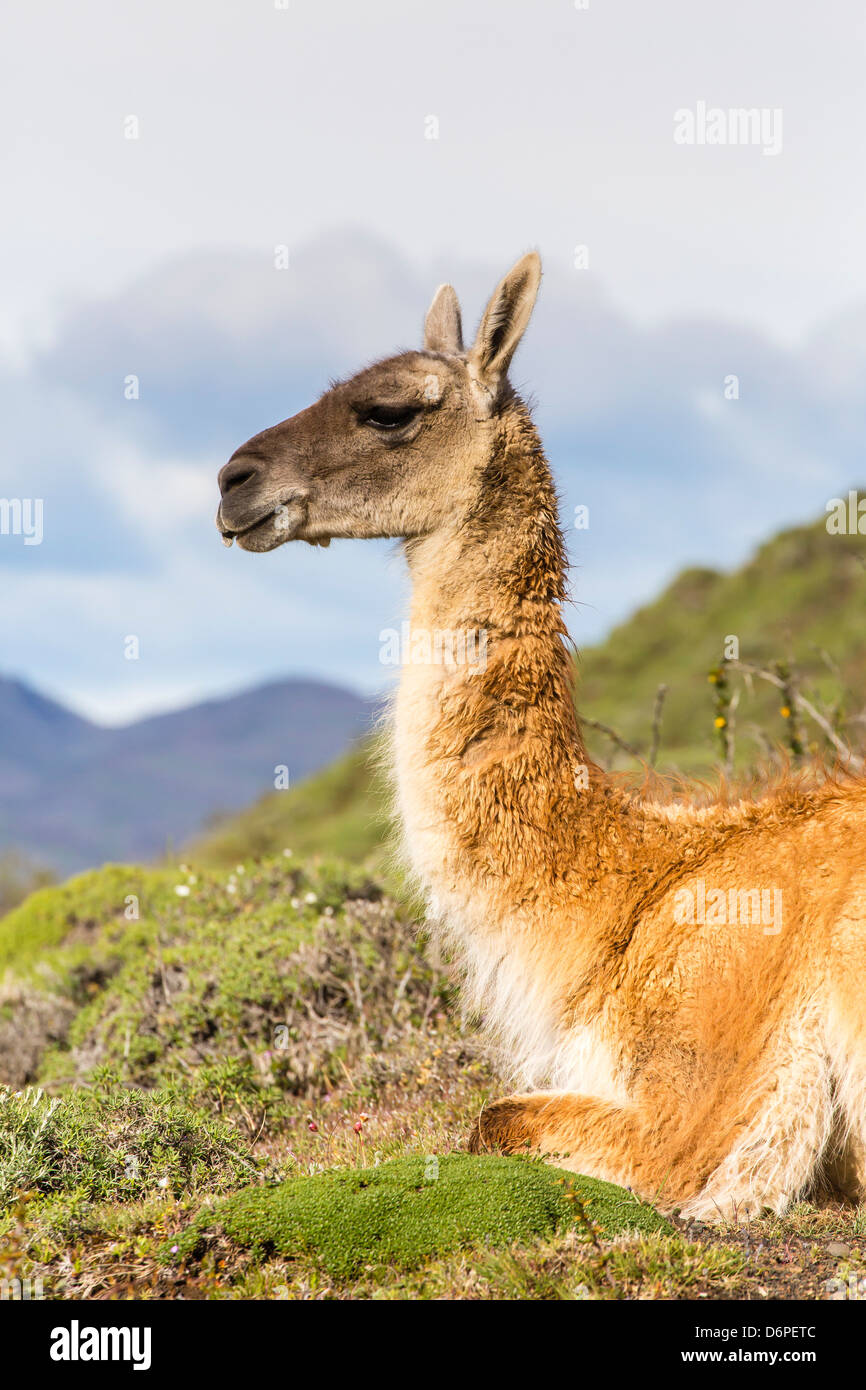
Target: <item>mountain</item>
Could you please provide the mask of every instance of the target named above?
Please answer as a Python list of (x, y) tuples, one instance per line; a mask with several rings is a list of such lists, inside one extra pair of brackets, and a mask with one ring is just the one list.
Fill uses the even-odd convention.
[(87, 721), (16, 680), (2, 679), (0, 683), (0, 852), (14, 850), (63, 874), (108, 860), (150, 858), (186, 840), (208, 820), (244, 806), (273, 785), (277, 766), (287, 767), (289, 785), (333, 761), (369, 727), (373, 706), (352, 692), (329, 684), (302, 680), (277, 681), (228, 698), (213, 700), (109, 730)]
[[(577, 659), (577, 702), (583, 716), (606, 724), (647, 758), (650, 746), (653, 709), (659, 685), (666, 685), (658, 770), (712, 778), (721, 762), (714, 693), (707, 676), (722, 656), (726, 637), (738, 637), (740, 660), (761, 667), (785, 660), (798, 672), (802, 692), (831, 715), (848, 743), (862, 749), (866, 740), (866, 536), (829, 534), (823, 521), (787, 530), (762, 545), (746, 564), (729, 574), (709, 569), (686, 569), (653, 601), (612, 632), (604, 643), (581, 651)], [(284, 846), (305, 854), (315, 848), (347, 858), (364, 859), (379, 849), (388, 835), (387, 799), (373, 744), (362, 744), (335, 764), (283, 796), (269, 795), (202, 838), (192, 850), (204, 863), (234, 863), (246, 855), (274, 853)], [(746, 772), (773, 746), (782, 745), (789, 730), (781, 711), (783, 696), (773, 685), (732, 675), (732, 686), (740, 692), (736, 715), (737, 771)], [(617, 750), (607, 735), (588, 727), (585, 731), (592, 754), (619, 768), (640, 771), (641, 763)], [(825, 745), (819, 728), (806, 720), (807, 739), (819, 749)]]

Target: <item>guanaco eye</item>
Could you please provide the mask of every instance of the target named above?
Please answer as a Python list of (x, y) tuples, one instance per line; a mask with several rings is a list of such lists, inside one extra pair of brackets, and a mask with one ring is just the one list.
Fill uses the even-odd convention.
[(379, 430), (394, 430), (404, 427), (413, 421), (419, 413), (419, 408), (412, 406), (382, 406), (374, 407), (364, 412), (362, 417), (363, 423)]

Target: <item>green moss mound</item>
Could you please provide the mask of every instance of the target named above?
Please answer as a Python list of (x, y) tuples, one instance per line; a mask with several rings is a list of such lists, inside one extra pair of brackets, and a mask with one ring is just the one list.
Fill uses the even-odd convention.
[(598, 1236), (611, 1237), (628, 1231), (667, 1232), (671, 1228), (658, 1214), (627, 1191), (607, 1183), (569, 1174), (535, 1160), (494, 1156), (454, 1155), (442, 1158), (402, 1158), (369, 1169), (330, 1171), (288, 1180), (277, 1186), (250, 1188), (200, 1214), (193, 1226), (164, 1251), (166, 1260), (193, 1257), (202, 1251), (210, 1234), (219, 1233), (255, 1253), (308, 1260), (336, 1279), (348, 1279), (371, 1266), (386, 1265), (408, 1271), (451, 1251), (479, 1246), (501, 1247), (547, 1237), (587, 1219)]

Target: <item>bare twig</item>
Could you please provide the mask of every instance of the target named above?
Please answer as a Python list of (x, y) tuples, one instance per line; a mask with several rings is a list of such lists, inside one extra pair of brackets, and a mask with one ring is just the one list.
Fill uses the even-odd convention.
[(729, 778), (733, 775), (735, 750), (734, 729), (734, 717), (738, 701), (738, 692), (733, 695), (727, 673), (731, 662), (725, 657), (708, 672), (708, 680), (715, 688), (715, 715), (714, 724), (719, 736), (724, 760), (723, 767), (725, 775)]
[(763, 728), (753, 722), (748, 727), (751, 734), (761, 748), (768, 760), (773, 761), (777, 751)]
[(727, 778), (731, 779), (734, 775), (736, 731), (736, 712), (740, 697), (740, 692), (738, 688), (733, 694), (727, 706), (727, 723), (724, 730), (726, 755), (724, 771)]
[(609, 738), (620, 748), (630, 756), (638, 759), (642, 756), (639, 750), (624, 739), (612, 728), (599, 721), (582, 716), (582, 722), (584, 726), (591, 727), (602, 733)]
[(768, 682), (787, 694), (794, 704), (816, 723), (844, 761), (857, 771), (862, 771), (866, 765), (861, 757), (852, 751), (838, 735), (829, 722), (806, 697), (775, 673), (738, 660), (732, 660), (727, 663), (730, 667)]
[(809, 645), (818, 655), (827, 668), (839, 681), (844, 689), (844, 679), (839, 665), (827, 650), (813, 643)]
[(652, 723), (652, 735), (649, 762), (650, 767), (655, 767), (660, 746), (662, 714), (665, 698), (669, 687), (662, 682), (658, 687), (655, 700)]

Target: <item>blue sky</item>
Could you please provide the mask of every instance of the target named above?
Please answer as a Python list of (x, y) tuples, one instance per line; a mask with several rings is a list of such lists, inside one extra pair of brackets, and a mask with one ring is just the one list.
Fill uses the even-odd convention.
[[(30, 5), (12, 0), (0, 36), (0, 106), (6, 209), (0, 284), (0, 497), (44, 498), (43, 545), (0, 534), (0, 667), (109, 722), (287, 673), (317, 674), (369, 691), (383, 685), (378, 633), (399, 622), (406, 596), (401, 562), (392, 544), (335, 542), (328, 552), (292, 545), (264, 558), (222, 549), (213, 526), (216, 469), (247, 436), (304, 406), (336, 377), (396, 348), (416, 345), (431, 290), (446, 277), (456, 285), (472, 328), (498, 276), (530, 245), (540, 249), (546, 270), (541, 299), (512, 377), (532, 394), (569, 520), (577, 503), (590, 505), (590, 530), (569, 532), (576, 603), (570, 623), (578, 645), (593, 642), (687, 563), (733, 565), (780, 525), (820, 514), (829, 498), (866, 479), (866, 224), (862, 10), (851, 0), (830, 0), (803, 25), (777, 0), (713, 8), (684, 3), (592, 0), (587, 11), (568, 3), (387, 4), (239, 3)], [(782, 150), (676, 145), (673, 113), (702, 101), (782, 110)], [(140, 660), (124, 660), (124, 638), (139, 636)], [(289, 247), (289, 269), (274, 268), (274, 246)], [(139, 400), (123, 398), (128, 375), (139, 377)], [(724, 381), (738, 376), (739, 400), (725, 399)], [(575, 268), (575, 246), (588, 247), (589, 268)], [(139, 119), (139, 139), (123, 138), (128, 116)]]

